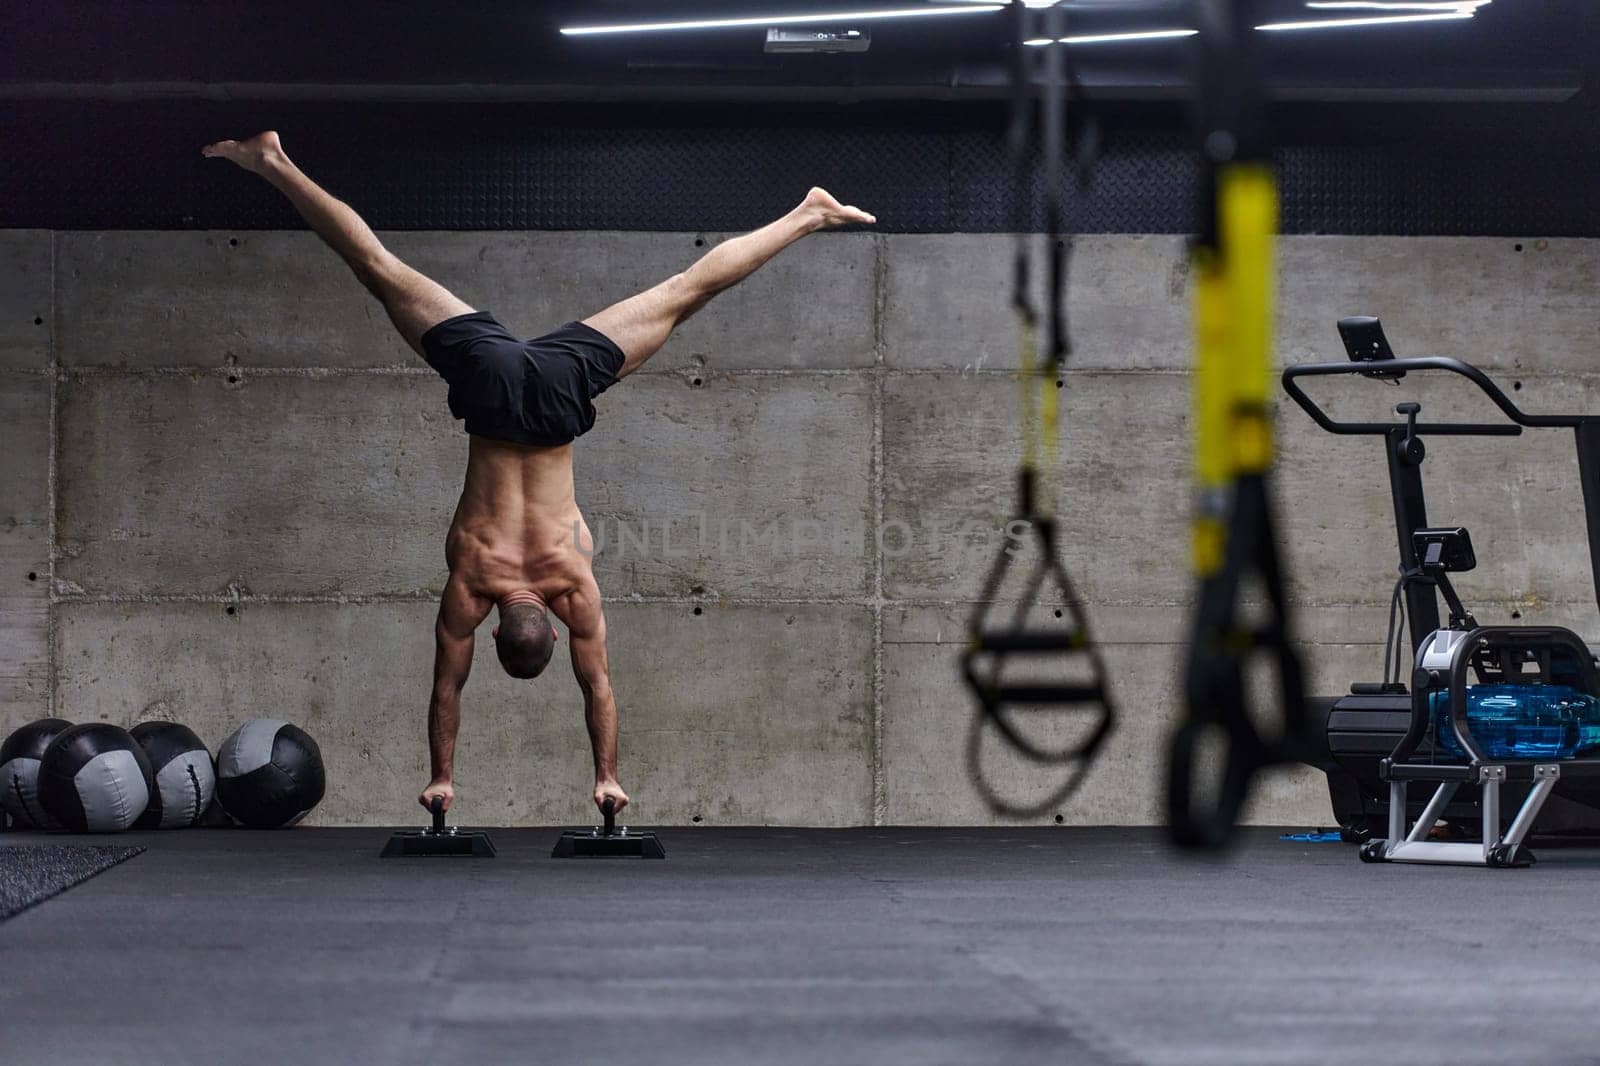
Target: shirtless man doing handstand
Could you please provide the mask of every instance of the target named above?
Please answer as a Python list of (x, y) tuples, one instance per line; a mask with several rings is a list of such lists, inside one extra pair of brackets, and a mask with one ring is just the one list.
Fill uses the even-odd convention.
[(274, 185), (382, 304), (399, 333), (449, 384), (448, 405), (470, 436), (466, 480), (445, 545), (449, 571), (435, 627), (436, 655), (428, 721), (432, 776), (419, 798), (424, 808), (441, 796), (447, 810), (453, 800), (454, 749), (460, 721), (460, 698), (472, 663), (475, 631), (495, 607), (500, 620), (493, 632), (499, 660), (509, 675), (526, 680), (540, 675), (551, 658), (557, 636), (549, 616), (552, 612), (568, 629), (572, 667), (585, 699), (587, 729), (593, 746), (596, 806), (611, 797), (618, 811), (629, 802), (617, 779), (617, 709), (609, 678), (602, 598), (591, 569), (592, 542), (574, 493), (573, 441), (595, 423), (594, 397), (640, 367), (684, 320), (798, 239), (817, 230), (876, 219), (814, 187), (796, 208), (760, 229), (720, 244), (690, 267), (642, 293), (532, 340), (518, 340), (488, 313), (477, 311), (388, 251), (354, 210), (312, 182), (286, 155), (275, 132), (265, 132), (245, 141), (224, 140), (203, 148), (204, 156), (228, 159)]

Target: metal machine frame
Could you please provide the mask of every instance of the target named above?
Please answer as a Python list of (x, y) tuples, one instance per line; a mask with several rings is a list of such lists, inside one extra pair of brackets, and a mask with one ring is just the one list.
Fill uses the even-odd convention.
[[(1592, 650), (1572, 631), (1553, 627), (1477, 626), (1469, 621), (1462, 629), (1440, 629), (1438, 580), (1404, 582), (1403, 591), (1417, 668), (1411, 681), (1409, 728), (1391, 753), (1378, 764), (1389, 791), (1387, 837), (1368, 841), (1360, 852), (1364, 860), (1504, 866), (1528, 865), (1533, 859), (1524, 842), (1541, 810), (1562, 779), (1600, 778), (1600, 759), (1516, 760), (1488, 758), (1466, 728), (1466, 671), (1483, 667), (1493, 654), (1536, 659), (1539, 649), (1563, 652), (1578, 665), (1579, 680), (1587, 691), (1600, 697), (1600, 679)], [(1596, 601), (1600, 606), (1600, 415), (1533, 415), (1521, 410), (1482, 370), (1454, 358), (1426, 357), (1371, 361), (1305, 364), (1284, 369), (1285, 392), (1325, 430), (1340, 435), (1376, 435), (1384, 437), (1403, 573), (1420, 571), (1413, 535), (1428, 527), (1421, 474), (1423, 436), (1518, 436), (1527, 428), (1566, 428), (1574, 430)], [(1471, 381), (1511, 422), (1419, 422), (1417, 404), (1399, 405), (1406, 422), (1351, 422), (1335, 419), (1306, 395), (1299, 379), (1353, 374), (1395, 380), (1408, 373), (1443, 371)], [(1481, 844), (1428, 841), (1434, 822), (1449, 809), (1463, 783), (1480, 787)], [(1447, 687), (1450, 693), (1451, 725), (1467, 756), (1466, 762), (1438, 763), (1432, 750), (1421, 752), (1430, 723), (1430, 693)], [(1525, 784), (1528, 792), (1509, 828), (1501, 830), (1502, 789), (1508, 784)], [(1413, 781), (1437, 782), (1437, 787), (1413, 823), (1408, 817), (1408, 784)], [(1406, 700), (1397, 688), (1355, 685), (1351, 700)]]

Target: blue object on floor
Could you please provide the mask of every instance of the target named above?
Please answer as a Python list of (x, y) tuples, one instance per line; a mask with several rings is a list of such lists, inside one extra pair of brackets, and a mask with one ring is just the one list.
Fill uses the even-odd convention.
[(1281, 840), (1297, 842), (1313, 843), (1340, 842), (1342, 838), (1340, 832), (1336, 830), (1319, 830), (1300, 833), (1285, 833), (1280, 836)]

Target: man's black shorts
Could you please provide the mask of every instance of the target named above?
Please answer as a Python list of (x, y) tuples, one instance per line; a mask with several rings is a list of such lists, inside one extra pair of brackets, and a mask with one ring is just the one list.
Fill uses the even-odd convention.
[(596, 421), (592, 399), (615, 382), (625, 355), (607, 336), (580, 322), (570, 322), (549, 334), (527, 341), (517, 339), (489, 313), (478, 311), (450, 318), (430, 328), (421, 339), (426, 361), (449, 383), (448, 404), (453, 416), (464, 421), (468, 434), (534, 446), (562, 446), (588, 431)]

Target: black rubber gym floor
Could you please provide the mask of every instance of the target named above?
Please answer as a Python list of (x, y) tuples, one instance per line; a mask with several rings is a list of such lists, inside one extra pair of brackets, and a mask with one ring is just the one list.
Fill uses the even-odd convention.
[(14, 915), (142, 852), (143, 848), (96, 845), (72, 845), (42, 842), (26, 845), (26, 850), (10, 849), (0, 852), (0, 920)]
[[(1280, 842), (1275, 831), (1253, 830), (1227, 862), (1196, 862), (1169, 853), (1155, 829), (901, 830), (675, 829), (664, 834), (668, 861), (549, 860), (555, 830), (498, 830), (499, 858), (487, 860), (378, 860), (386, 831), (297, 829), (285, 832), (202, 830), (124, 835), (116, 843), (148, 846), (146, 853), (0, 924), (0, 1060), (9, 1063), (273, 1063), (932, 1064), (1505, 1062), (1591, 1063), (1597, 1060), (1600, 849), (1543, 849), (1539, 866), (1523, 871), (1362, 865), (1348, 845)], [(0, 844), (41, 838), (0, 834)]]

